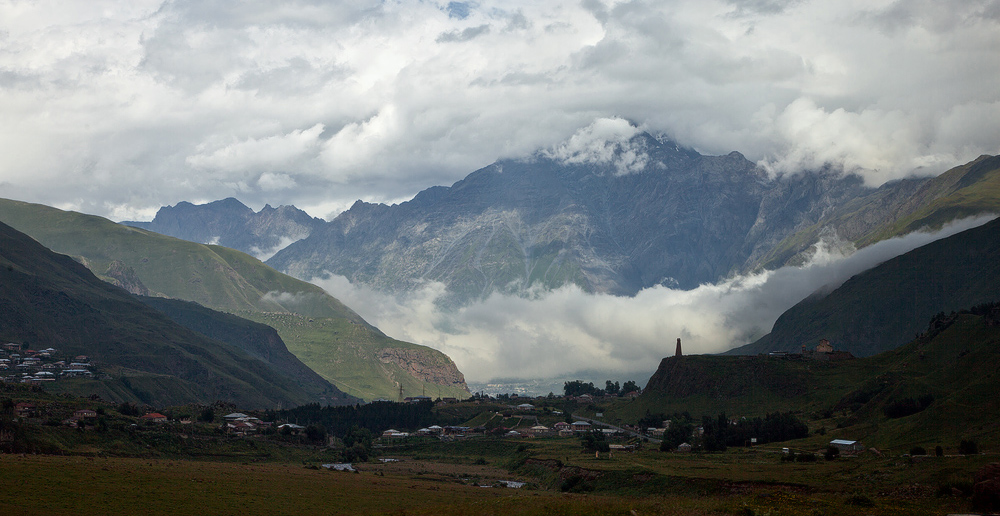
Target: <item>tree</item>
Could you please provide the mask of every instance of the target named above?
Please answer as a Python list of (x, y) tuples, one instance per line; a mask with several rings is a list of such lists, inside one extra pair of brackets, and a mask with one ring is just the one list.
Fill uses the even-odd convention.
[(593, 382), (589, 382), (585, 383), (579, 380), (564, 382), (564, 394), (567, 396), (580, 396), (585, 394), (593, 396), (602, 393), (594, 386)]
[(621, 394), (623, 395), (636, 391), (641, 391), (641, 388), (638, 387), (635, 381), (630, 380), (625, 382), (621, 388)]
[(971, 440), (961, 440), (959, 447), (959, 453), (963, 455), (973, 455), (978, 454), (978, 447), (976, 442)]
[(215, 419), (215, 414), (213, 408), (210, 406), (206, 406), (201, 412), (198, 417), (199, 421), (208, 423), (212, 423)]
[(681, 444), (690, 441), (693, 427), (689, 420), (682, 418), (672, 418), (669, 428), (664, 433), (663, 439), (661, 443), (661, 451), (667, 451), (672, 450)]
[(327, 429), (323, 425), (317, 424), (309, 424), (305, 429), (305, 434), (308, 440), (314, 442), (324, 442), (327, 437)]
[(618, 395), (620, 391), (620, 387), (617, 381), (613, 383), (610, 379), (606, 381), (605, 393), (610, 396)]

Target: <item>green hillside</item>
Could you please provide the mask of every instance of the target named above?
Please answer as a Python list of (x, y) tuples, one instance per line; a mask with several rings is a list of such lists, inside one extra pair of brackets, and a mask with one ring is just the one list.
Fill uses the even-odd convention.
[[(469, 395), (463, 379), (442, 385), (431, 383), (405, 371), (394, 373), (368, 364), (377, 349), (409, 349), (414, 345), (390, 339), (319, 287), (280, 273), (247, 255), (224, 247), (198, 244), (118, 224), (102, 218), (19, 201), (0, 199), (0, 220), (29, 235), (54, 251), (76, 257), (100, 278), (112, 279), (106, 274), (116, 261), (130, 267), (151, 295), (193, 301), (216, 310), (246, 315), (271, 313), (296, 314), (302, 316), (295, 328), (309, 327), (307, 332), (292, 331), (290, 326), (276, 328), (290, 351), (307, 365), (346, 393), (366, 399), (381, 397), (395, 399), (398, 394), (397, 381), (402, 380), (407, 395), (438, 391), (444, 396), (464, 397)], [(420, 347), (431, 369), (444, 362), (454, 365), (446, 356), (430, 348)], [(357, 331), (348, 333), (321, 323), (327, 319), (349, 325)], [(357, 371), (373, 371), (377, 376), (359, 379)], [(408, 370), (422, 373), (423, 364), (415, 361)], [(311, 351), (306, 356), (298, 354), (308, 347)], [(456, 368), (452, 377), (461, 378)]]
[(1000, 374), (1000, 306), (994, 305), (985, 309), (936, 316), (927, 332), (902, 347), (872, 357), (832, 361), (812, 360), (798, 353), (784, 356), (689, 356), (664, 358), (639, 399), (606, 413), (610, 419), (635, 420), (647, 413), (673, 414), (686, 411), (696, 417), (724, 412), (730, 417), (761, 416), (768, 413), (791, 411), (808, 421), (812, 430), (824, 429), (823, 435), (809, 438), (817, 443), (837, 437), (863, 440), (869, 446), (885, 447), (950, 445), (953, 449), (961, 439), (1000, 445), (1000, 430), (994, 418), (1000, 411)]
[(927, 320), (939, 312), (948, 312), (1000, 299), (1000, 218), (984, 225), (931, 243), (892, 259), (853, 277), (830, 293), (819, 292), (796, 304), (777, 319), (770, 333), (753, 343), (731, 350), (726, 354), (756, 354), (779, 350), (793, 352), (800, 350), (802, 344), (813, 346), (821, 339), (828, 339), (837, 349), (846, 350), (858, 356), (867, 356), (901, 346), (924, 329)]
[(309, 395), (311, 400), (319, 399), (323, 402), (336, 405), (357, 403), (358, 399), (347, 395), (333, 387), (330, 383), (308, 367), (289, 351), (274, 328), (233, 315), (212, 310), (196, 303), (167, 298), (157, 298), (137, 295), (138, 300), (162, 313), (178, 324), (207, 337), (236, 347), (253, 357), (266, 362), (273, 368), (291, 378)]
[(1000, 156), (982, 156), (972, 162), (959, 166), (928, 180), (905, 180), (884, 185), (871, 194), (851, 201), (834, 209), (818, 222), (789, 235), (758, 261), (761, 267), (774, 268), (801, 261), (804, 255), (826, 230), (834, 229), (840, 238), (851, 241), (860, 248), (882, 240), (902, 235), (925, 228), (938, 229), (945, 223), (962, 218), (981, 214), (1000, 213)]
[(0, 224), (0, 340), (36, 349), (55, 348), (63, 356), (88, 355), (97, 369), (95, 377), (89, 380), (62, 378), (46, 384), (53, 392), (94, 393), (111, 400), (162, 404), (205, 403), (222, 400), (251, 407), (269, 407), (309, 402), (311, 398), (294, 379), (274, 369), (266, 362), (248, 355), (237, 347), (209, 339), (174, 323), (162, 314), (144, 305), (122, 290), (98, 279), (91, 272), (69, 257), (52, 252), (25, 235), (4, 224)]

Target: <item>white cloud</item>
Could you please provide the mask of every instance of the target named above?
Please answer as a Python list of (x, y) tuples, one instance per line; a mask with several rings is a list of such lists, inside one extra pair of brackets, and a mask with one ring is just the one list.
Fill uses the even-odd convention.
[(802, 2), (777, 0), (530, 2), (380, 2), (372, 0), (267, 2), (103, 1), (77, 5), (50, 1), (0, 3), (0, 179), (4, 195), (107, 215), (144, 212), (183, 200), (213, 200), (236, 194), (250, 205), (293, 204), (334, 210), (358, 200), (405, 199), (429, 185), (449, 184), (500, 157), (519, 158), (547, 148), (574, 160), (606, 160), (610, 149), (617, 174), (642, 169), (642, 150), (622, 148), (613, 130), (601, 144), (592, 138), (626, 120), (709, 154), (738, 151), (781, 172), (829, 164), (859, 171), (872, 184), (905, 176), (919, 166), (927, 174), (1000, 150), (1000, 98), (995, 73), (1000, 67), (1000, 19), (995, 3), (987, 0)]
[(580, 164), (613, 165), (618, 174), (623, 174), (642, 171), (648, 162), (649, 158), (641, 140), (631, 140), (641, 129), (620, 118), (601, 118), (576, 133), (566, 141), (545, 152), (547, 156), (567, 164)]
[(470, 382), (482, 382), (497, 378), (554, 378), (589, 370), (612, 374), (654, 370), (662, 357), (673, 354), (675, 339), (680, 337), (686, 354), (718, 353), (756, 339), (769, 331), (780, 314), (819, 288), (834, 288), (847, 279), (881, 262), (938, 239), (987, 222), (989, 217), (962, 220), (935, 233), (919, 232), (871, 245), (856, 252), (843, 242), (825, 241), (817, 245), (808, 264), (732, 279), (686, 291), (660, 287), (647, 288), (633, 297), (586, 294), (573, 285), (550, 291), (537, 291), (529, 297), (495, 295), (452, 313), (441, 309), (434, 302), (446, 293), (441, 283), (426, 283), (418, 290), (396, 297), (353, 284), (340, 275), (312, 280), (390, 336), (436, 348), (451, 356)]

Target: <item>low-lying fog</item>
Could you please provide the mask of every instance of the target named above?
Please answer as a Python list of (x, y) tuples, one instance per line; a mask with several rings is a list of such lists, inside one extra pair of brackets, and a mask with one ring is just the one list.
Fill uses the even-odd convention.
[(637, 379), (642, 386), (647, 378), (636, 378), (634, 371), (654, 371), (662, 358), (674, 353), (676, 338), (681, 337), (685, 354), (719, 353), (754, 340), (767, 333), (780, 314), (819, 288), (835, 288), (852, 276), (902, 253), (992, 220), (992, 216), (960, 220), (934, 232), (918, 232), (885, 241), (858, 250), (842, 242), (826, 240), (815, 245), (811, 259), (805, 265), (737, 277), (685, 291), (656, 286), (629, 297), (586, 293), (573, 284), (549, 291), (536, 290), (526, 297), (495, 294), (486, 299), (454, 311), (444, 311), (434, 302), (446, 292), (442, 283), (428, 282), (419, 289), (402, 295), (385, 294), (334, 275), (312, 280), (392, 337), (432, 347), (450, 355), (471, 384), (484, 384), (495, 378), (535, 380), (567, 378), (584, 371), (596, 381), (595, 371), (612, 380)]

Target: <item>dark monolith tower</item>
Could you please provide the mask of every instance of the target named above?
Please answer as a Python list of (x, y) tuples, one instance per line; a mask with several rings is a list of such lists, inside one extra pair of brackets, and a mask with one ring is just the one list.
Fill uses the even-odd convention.
[(677, 357), (682, 357), (681, 339), (677, 337), (676, 349), (675, 356)]

